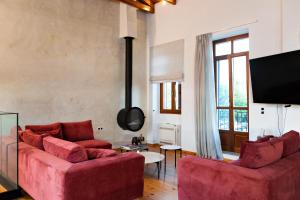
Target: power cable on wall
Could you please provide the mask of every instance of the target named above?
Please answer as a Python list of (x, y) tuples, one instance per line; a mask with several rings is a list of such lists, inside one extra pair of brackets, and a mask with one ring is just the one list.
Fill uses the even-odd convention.
[(277, 125), (278, 131), (281, 137), (281, 135), (282, 135), (285, 129), (287, 117), (288, 108), (292, 106), (290, 105), (284, 105), (285, 111), (284, 116), (283, 114), (284, 118), (283, 116), (282, 131), (280, 127), (280, 123), (279, 108), (279, 104), (277, 104)]

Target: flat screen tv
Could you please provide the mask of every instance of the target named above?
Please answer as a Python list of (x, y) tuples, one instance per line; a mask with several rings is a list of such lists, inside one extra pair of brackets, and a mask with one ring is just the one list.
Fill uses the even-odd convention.
[(250, 66), (253, 96), (254, 103), (261, 103), (284, 104), (300, 104), (300, 50), (295, 51), (254, 59), (250, 60)]

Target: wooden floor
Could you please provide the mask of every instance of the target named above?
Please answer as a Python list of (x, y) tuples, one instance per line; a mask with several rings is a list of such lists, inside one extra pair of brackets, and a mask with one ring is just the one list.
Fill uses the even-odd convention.
[[(175, 155), (173, 151), (167, 151), (167, 158), (166, 173), (164, 173), (164, 164), (162, 161), (161, 174), (160, 179), (157, 178), (157, 171), (156, 164), (149, 164), (145, 166), (144, 191), (144, 197), (137, 199), (140, 200), (178, 200), (177, 189), (177, 175), (175, 165)], [(156, 145), (149, 146), (149, 151), (159, 152), (159, 147), (160, 146)], [(17, 200), (33, 200), (28, 195), (24, 195), (24, 196)], [(177, 154), (177, 161), (180, 156), (178, 151)], [(185, 153), (182, 154), (185, 156)]]
[[(162, 162), (161, 176), (159, 180), (158, 181), (157, 174), (157, 169), (155, 164), (150, 164), (145, 166), (144, 191), (144, 197), (139, 199), (140, 200), (177, 200), (178, 198), (177, 183), (177, 172), (175, 166), (175, 156), (174, 151), (168, 151), (167, 153), (167, 157), (166, 174), (164, 171), (164, 162)], [(151, 146), (149, 147), (149, 151), (159, 152), (159, 147), (160, 146), (156, 145), (155, 146)], [(180, 156), (178, 151), (177, 154), (177, 160), (178, 160)], [(184, 152), (182, 156), (185, 156)]]

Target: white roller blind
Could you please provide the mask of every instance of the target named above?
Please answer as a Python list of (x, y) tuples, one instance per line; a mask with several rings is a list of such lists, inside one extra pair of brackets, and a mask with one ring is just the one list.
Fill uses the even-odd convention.
[(151, 76), (150, 78), (152, 82), (176, 81), (183, 81), (184, 58), (184, 40), (180, 40), (176, 41), (151, 47), (150, 52), (150, 60)]

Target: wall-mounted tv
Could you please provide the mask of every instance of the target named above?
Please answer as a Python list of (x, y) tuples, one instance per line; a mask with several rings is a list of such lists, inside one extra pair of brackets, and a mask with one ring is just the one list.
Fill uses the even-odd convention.
[(261, 103), (284, 104), (300, 104), (300, 50), (295, 51), (254, 59), (250, 59), (250, 66), (252, 86), (253, 96), (254, 103)]

